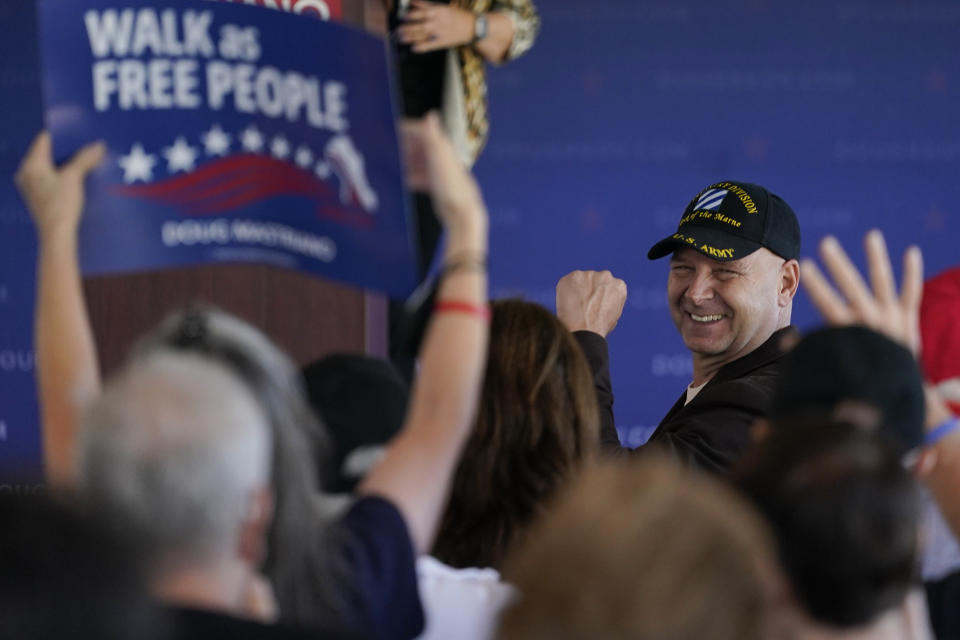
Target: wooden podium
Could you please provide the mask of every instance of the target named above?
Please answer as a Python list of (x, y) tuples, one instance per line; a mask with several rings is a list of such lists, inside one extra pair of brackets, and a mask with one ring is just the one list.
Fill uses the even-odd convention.
[[(268, 266), (223, 264), (144, 273), (94, 277), (85, 280), (84, 286), (103, 373), (110, 373), (122, 362), (134, 341), (155, 326), (168, 314), (196, 302), (210, 304), (241, 317), (266, 333), (300, 365), (333, 351), (352, 351), (385, 357), (387, 350), (387, 304), (384, 296), (351, 288), (311, 276)], [(342, 0), (343, 20), (382, 35), (386, 33), (386, 17), (382, 0)]]

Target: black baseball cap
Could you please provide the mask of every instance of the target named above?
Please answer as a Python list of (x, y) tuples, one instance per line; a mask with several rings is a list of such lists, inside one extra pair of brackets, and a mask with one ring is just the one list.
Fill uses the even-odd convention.
[(661, 258), (681, 247), (689, 247), (717, 261), (731, 261), (745, 257), (763, 247), (786, 259), (797, 259), (800, 249), (800, 231), (796, 215), (783, 199), (758, 185), (742, 182), (725, 181), (713, 184), (700, 191), (686, 207), (676, 232), (652, 246), (647, 257), (652, 260)]
[(333, 353), (311, 363), (301, 371), (311, 406), (322, 419), (333, 440), (331, 459), (325, 462), (333, 468), (333, 477), (326, 477), (327, 489), (334, 493), (352, 491), (386, 447), (387, 442), (401, 430), (407, 410), (409, 391), (408, 386), (399, 373), (389, 361), (360, 354), (346, 353)]
[(778, 383), (774, 388), (768, 416), (775, 426), (803, 416), (829, 415), (841, 403), (852, 400), (863, 402), (877, 410), (880, 415), (880, 431), (895, 438), (906, 449), (918, 446), (923, 439), (925, 408), (922, 373), (913, 354), (906, 348), (874, 330), (860, 326), (822, 328), (805, 335), (784, 358)]

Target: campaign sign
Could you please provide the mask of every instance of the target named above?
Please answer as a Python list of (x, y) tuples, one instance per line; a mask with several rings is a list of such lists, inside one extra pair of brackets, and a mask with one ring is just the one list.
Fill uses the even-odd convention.
[(169, 0), (124, 5), (112, 0), (45, 0), (40, 3), (41, 54), (46, 123), (52, 134), (57, 162), (64, 161), (83, 144), (101, 138), (108, 146), (108, 157), (89, 180), (87, 205), (80, 231), (81, 266), (86, 275), (225, 261), (257, 262), (304, 270), (401, 297), (411, 292), (416, 280), (394, 115), (392, 86), (385, 41), (350, 27), (263, 8), (230, 3)]
[(280, 10), (306, 15), (311, 15), (324, 20), (339, 20), (342, 16), (342, 5), (341, 0), (224, 0), (231, 2), (242, 2), (246, 4), (254, 4)]

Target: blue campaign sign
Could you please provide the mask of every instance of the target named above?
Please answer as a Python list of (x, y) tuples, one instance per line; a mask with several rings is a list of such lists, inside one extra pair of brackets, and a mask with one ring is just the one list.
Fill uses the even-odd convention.
[(262, 262), (311, 272), (401, 297), (410, 292), (416, 280), (393, 105), (393, 88), (385, 41), (355, 29), (267, 9), (227, 3), (171, 0), (124, 5), (102, 0), (40, 3), (40, 48), (46, 124), (51, 131), (57, 160), (64, 160), (84, 143), (103, 138), (109, 155), (89, 183), (88, 202), (79, 238), (85, 275), (221, 261)]

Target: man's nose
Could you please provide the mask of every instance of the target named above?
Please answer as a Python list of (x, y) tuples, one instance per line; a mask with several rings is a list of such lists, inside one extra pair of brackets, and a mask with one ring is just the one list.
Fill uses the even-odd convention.
[(708, 273), (696, 273), (692, 279), (685, 293), (686, 297), (696, 304), (712, 299), (714, 295), (712, 276)]

